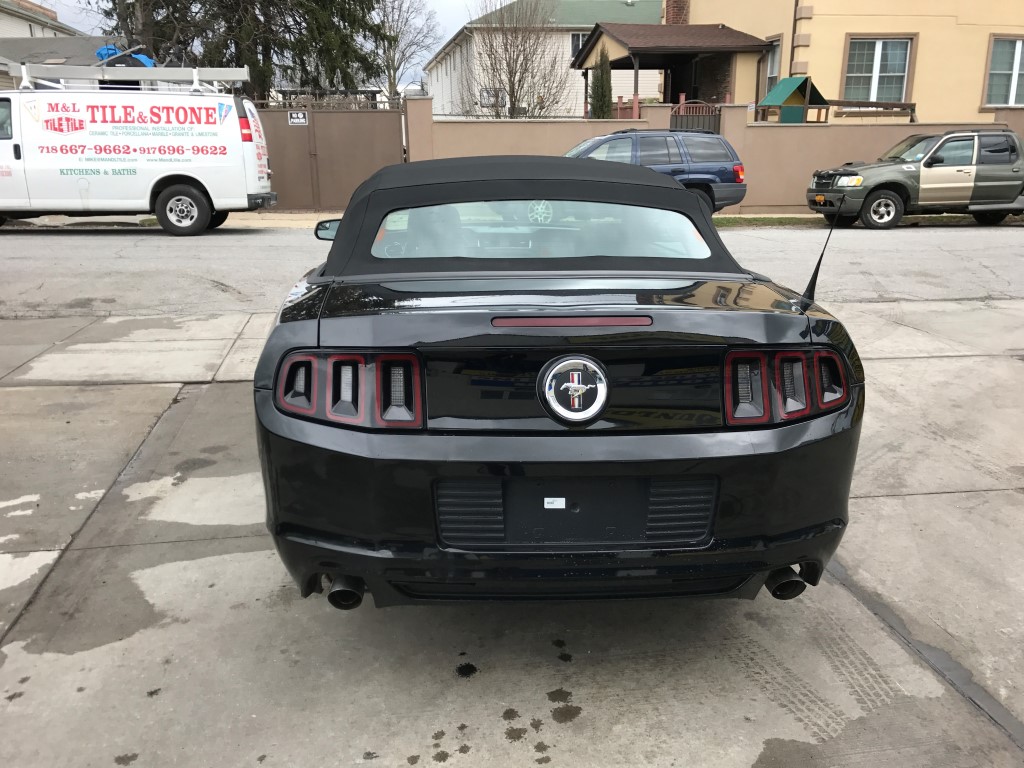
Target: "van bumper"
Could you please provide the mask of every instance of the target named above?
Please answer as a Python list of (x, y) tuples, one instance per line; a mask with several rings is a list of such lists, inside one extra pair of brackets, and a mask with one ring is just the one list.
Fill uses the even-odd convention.
[(266, 193), (252, 194), (247, 196), (247, 210), (256, 210), (276, 206), (278, 197), (277, 192), (270, 192)]

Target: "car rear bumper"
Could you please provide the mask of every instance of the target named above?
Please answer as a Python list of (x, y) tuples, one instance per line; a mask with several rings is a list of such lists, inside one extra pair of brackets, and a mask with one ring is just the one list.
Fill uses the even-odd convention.
[(278, 200), (278, 196), (276, 192), (269, 192), (265, 193), (251, 194), (247, 195), (248, 206), (248, 210), (256, 210), (276, 206)]
[(844, 193), (810, 188), (806, 192), (806, 199), (808, 207), (813, 211), (823, 214), (834, 214), (854, 216), (858, 215), (863, 204), (864, 196), (862, 190), (858, 190), (854, 193), (848, 192)]
[[(806, 581), (815, 585), (839, 544), (847, 522), (847, 504), (863, 409), (863, 388), (856, 387), (847, 409), (806, 422), (776, 428), (727, 433), (626, 436), (383, 434), (340, 429), (285, 417), (275, 409), (270, 391), (256, 390), (257, 431), (267, 502), (267, 522), (279, 555), (305, 596), (319, 589), (322, 575), (362, 578), (377, 605), (491, 599), (536, 599), (713, 596), (754, 597), (772, 570), (797, 565)], [(439, 481), (526, 478), (557, 483), (559, 478), (683, 478), (714, 476), (718, 490), (708, 538), (689, 544), (624, 544), (452, 546), (441, 539), (435, 490)]]
[(747, 186), (745, 183), (720, 183), (712, 185), (716, 213), (726, 207), (740, 204), (746, 196)]

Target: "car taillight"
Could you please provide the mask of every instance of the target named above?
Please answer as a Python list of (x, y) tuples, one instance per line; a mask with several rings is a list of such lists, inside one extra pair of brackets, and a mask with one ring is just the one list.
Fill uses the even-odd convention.
[(253, 142), (253, 135), (248, 117), (239, 117), (239, 125), (241, 133), (241, 140), (244, 142)]
[(420, 362), (417, 356), (411, 353), (363, 354), (326, 351), (292, 353), (286, 357), (279, 368), (275, 393), (277, 406), (285, 412), (327, 422), (365, 427), (413, 429), (421, 428), (424, 421)]
[(817, 415), (839, 408), (847, 402), (849, 395), (845, 363), (841, 355), (831, 350), (785, 350), (757, 351), (735, 350), (726, 354), (724, 370), (725, 422), (731, 426), (774, 424), (803, 417)]
[(745, 180), (745, 170), (743, 164), (734, 164), (733, 168), (734, 178), (735, 183), (743, 183)]

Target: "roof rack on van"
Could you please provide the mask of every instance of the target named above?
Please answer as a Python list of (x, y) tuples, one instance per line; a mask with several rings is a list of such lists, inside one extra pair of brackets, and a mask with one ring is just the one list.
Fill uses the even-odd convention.
[(8, 64), (7, 69), (12, 77), (21, 77), (20, 90), (33, 90), (38, 86), (48, 89), (82, 89), (82, 84), (66, 84), (61, 81), (97, 81), (102, 83), (131, 82), (147, 83), (151, 82), (189, 84), (192, 92), (220, 91), (219, 83), (241, 81), (246, 83), (249, 79), (249, 67), (232, 68), (134, 67), (108, 67), (101, 64), (90, 66), (31, 64)]

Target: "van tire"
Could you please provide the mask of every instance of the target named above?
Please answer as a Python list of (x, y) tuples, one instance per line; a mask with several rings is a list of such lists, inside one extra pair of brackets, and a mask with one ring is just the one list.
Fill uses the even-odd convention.
[(219, 211), (212, 214), (207, 228), (212, 230), (218, 228), (228, 220), (229, 212), (223, 211)]
[(210, 202), (202, 192), (189, 185), (182, 184), (171, 186), (161, 192), (156, 199), (155, 214), (161, 227), (172, 236), (193, 236), (205, 232), (210, 222), (212, 214)]

